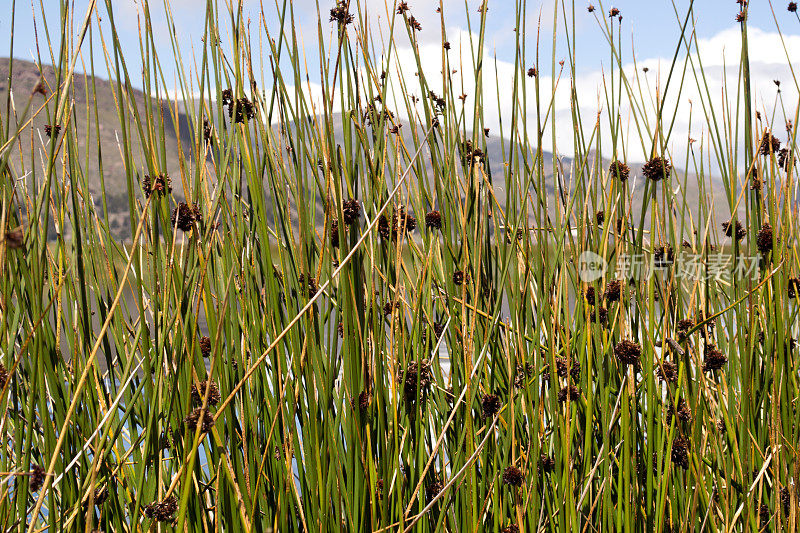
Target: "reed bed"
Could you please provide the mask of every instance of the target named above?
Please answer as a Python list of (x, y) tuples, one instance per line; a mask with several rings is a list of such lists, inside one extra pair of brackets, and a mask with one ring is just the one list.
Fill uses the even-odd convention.
[[(249, 21), (240, 4), (207, 0), (203, 40), (188, 47), (172, 24), (177, 14), (168, 2), (141, 2), (140, 50), (122, 50), (114, 1), (100, 0), (84, 13), (62, 0), (60, 20), (38, 20), (39, 62), (54, 67), (25, 93), (9, 91), (0, 116), (0, 295), (0, 428), (0, 522), (4, 531), (695, 531), (798, 530), (798, 301), (800, 269), (796, 236), (795, 127), (774, 117), (798, 115), (799, 103), (776, 99), (768, 110), (754, 88), (748, 53), (747, 11), (770, 6), (728, 2), (742, 32), (738, 76), (727, 80), (723, 95), (711, 92), (697, 46), (694, 11), (676, 12), (671, 66), (650, 78), (624, 52), (622, 13), (611, 6), (558, 1), (551, 20), (539, 20), (524, 0), (458, 6), (469, 23), (470, 39), (451, 43), (443, 3), (342, 1), (318, 6), (314, 44), (322, 61), (310, 67), (291, 1), (261, 6)], [(576, 80), (575, 22), (581, 16), (602, 30), (608, 55), (598, 115), (581, 113), (597, 97), (569, 89), (573, 123), (554, 121), (554, 98)], [(484, 45), (488, 18), (515, 17), (513, 76), (497, 80), (496, 61)], [(439, 70), (424, 69), (415, 10), (438, 10), (442, 28)], [(695, 142), (673, 131), (681, 95), (690, 88), (701, 96), (694, 104)], [(106, 183), (124, 182), (122, 234), (113, 225)], [(499, 131), (487, 131), (487, 113), (501, 105), (497, 83), (514, 90)], [(99, 112), (95, 74), (108, 72), (114, 115)], [(538, 56), (538, 43), (548, 39), (569, 42), (564, 58)], [(131, 53), (141, 54), (144, 82), (135, 91), (128, 62)], [(778, 26), (798, 23), (794, 2), (773, 12)], [(110, 127), (118, 140), (110, 154), (97, 139)], [(153, 32), (151, 9), (167, 19), (166, 35)], [(121, 162), (124, 176), (102, 173), (111, 160)], [(569, 145), (556, 145), (559, 131), (573, 130)], [(155, 52), (168, 38), (173, 55)], [(101, 180), (86, 178), (99, 165)], [(689, 255), (696, 275), (685, 275)], [(311, 78), (321, 90), (311, 99)]]

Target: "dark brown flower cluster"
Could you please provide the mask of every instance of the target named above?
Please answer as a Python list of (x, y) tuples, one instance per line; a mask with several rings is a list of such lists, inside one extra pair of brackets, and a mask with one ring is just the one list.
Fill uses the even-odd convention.
[(690, 407), (688, 403), (684, 398), (680, 398), (677, 403), (675, 410), (678, 419), (685, 422), (690, 422), (692, 419), (692, 412)]
[(354, 17), (348, 10), (348, 0), (338, 0), (335, 6), (330, 11), (330, 22), (337, 22), (342, 27), (347, 25), (353, 22)]
[(608, 302), (616, 302), (620, 300), (621, 296), (622, 288), (622, 283), (618, 280), (611, 280), (607, 284), (605, 292), (605, 297)]
[(558, 396), (558, 401), (561, 403), (576, 401), (580, 398), (580, 391), (576, 385), (570, 384), (565, 386), (559, 391)]
[(146, 175), (142, 181), (142, 187), (146, 198), (149, 198), (152, 194), (156, 194), (157, 197), (163, 197), (171, 192), (171, 180), (168, 174), (161, 174), (151, 177), (150, 175)]
[(757, 239), (756, 243), (758, 249), (763, 255), (773, 250), (773, 227), (767, 222), (765, 222), (757, 235)]
[(426, 214), (425, 219), (425, 223), (427, 228), (435, 230), (440, 230), (442, 226), (442, 218), (441, 213), (437, 210), (433, 210)]
[(213, 129), (211, 125), (208, 120), (204, 118), (203, 127), (203, 137), (206, 144), (212, 140), (213, 133)]
[(24, 244), (24, 236), (22, 228), (17, 228), (10, 230), (6, 231), (4, 241), (7, 248), (12, 249), (19, 249), (23, 248)]
[(588, 305), (595, 305), (596, 301), (596, 292), (594, 287), (590, 286), (584, 290), (584, 296)]
[(674, 250), (670, 244), (657, 246), (654, 250), (654, 266), (657, 268), (666, 268), (674, 263)]
[(514, 466), (508, 466), (504, 471), (502, 475), (502, 479), (504, 484), (509, 485), (515, 487), (520, 487), (524, 482), (524, 476), (521, 470)]
[(602, 325), (602, 326), (606, 326), (608, 322), (608, 309), (601, 306), (596, 308), (594, 312), (591, 313), (590, 317), (591, 323), (598, 323)]
[(242, 97), (232, 102), (228, 106), (228, 114), (230, 119), (237, 123), (244, 123), (245, 119), (253, 119), (255, 115), (255, 105), (246, 97)]
[(730, 221), (722, 223), (722, 228), (724, 232), (727, 237), (731, 237), (735, 236), (737, 241), (742, 240), (746, 236), (747, 232), (740, 221), (738, 219), (735, 224), (735, 225)]
[(618, 8), (612, 7), (609, 12), (609, 17), (612, 18), (619, 16), (620, 12), (620, 11)]
[(796, 13), (797, 11), (797, 3), (795, 2), (789, 2), (787, 8), (789, 12)]
[(578, 379), (580, 375), (581, 366), (579, 362), (573, 358), (570, 362), (566, 356), (564, 356), (555, 358), (556, 368), (556, 372), (559, 377), (565, 378), (569, 375), (574, 379)]
[(61, 126), (57, 124), (53, 125), (48, 124), (43, 127), (47, 138), (58, 137), (61, 130)]
[(669, 160), (659, 156), (655, 156), (646, 163), (643, 168), (642, 171), (645, 177), (656, 182), (664, 178), (669, 177), (672, 171), (672, 165)]
[(669, 383), (677, 383), (678, 379), (678, 366), (676, 363), (668, 361), (664, 361), (659, 367), (656, 371), (657, 376), (663, 381)]
[(330, 232), (330, 242), (333, 249), (339, 248), (340, 242), (339, 227), (338, 220), (333, 219), (331, 223)]
[(760, 155), (764, 156), (768, 156), (773, 153), (777, 154), (780, 150), (781, 142), (778, 138), (774, 136), (767, 130), (762, 137), (760, 141), (759, 147), (759, 151)]
[(159, 502), (152, 503), (144, 506), (143, 511), (146, 516), (159, 522), (168, 522), (172, 520), (174, 515), (178, 508), (178, 500), (173, 494), (167, 498)]
[(305, 296), (309, 298), (313, 298), (316, 294), (318, 290), (318, 285), (316, 279), (310, 276), (309, 275), (307, 283), (306, 278), (304, 274), (301, 274), (298, 280), (300, 286)]
[(800, 293), (800, 278), (789, 278), (787, 282), (787, 294), (790, 299), (793, 299), (797, 297), (798, 293)]
[(614, 347), (614, 355), (621, 363), (639, 368), (640, 363), (640, 358), (642, 350), (639, 344), (630, 340), (627, 339), (623, 340)]
[(33, 465), (31, 470), (29, 474), (30, 476), (30, 481), (29, 488), (31, 493), (37, 492), (43, 485), (46, 478), (46, 471), (39, 465)]
[(462, 157), (465, 162), (470, 164), (474, 163), (478, 163), (482, 161), (484, 157), (484, 154), (481, 148), (474, 147), (471, 140), (467, 140), (462, 143), (461, 148)]
[(209, 388), (207, 404), (209, 406), (216, 406), (221, 399), (221, 395), (217, 386), (213, 381), (201, 381), (198, 388), (197, 384), (193, 386), (191, 394), (193, 403), (198, 406), (202, 405), (203, 398), (205, 394), (207, 385)]
[(537, 77), (538, 73), (537, 69), (534, 67), (530, 67), (527, 71), (527, 76), (531, 78)]
[(494, 394), (485, 394), (481, 400), (481, 404), (483, 417), (487, 419), (495, 416), (500, 410), (502, 406), (502, 402), (498, 396)]
[(408, 22), (409, 26), (415, 31), (421, 31), (422, 27), (418, 20), (413, 16), (409, 17)]
[(459, 270), (455, 270), (452, 276), (453, 283), (458, 286), (462, 285), (463, 284), (465, 279), (465, 275), (463, 271)]
[(533, 374), (533, 366), (531, 363), (523, 364), (516, 364), (514, 380), (514, 384), (516, 388), (522, 388), (525, 384), (526, 379), (530, 378)]
[(782, 148), (778, 154), (778, 164), (783, 170), (788, 172), (791, 164), (793, 164), (796, 159), (795, 155), (786, 148)]
[(714, 345), (709, 343), (705, 348), (703, 371), (708, 372), (721, 369), (727, 364), (728, 360), (727, 356)]
[(552, 473), (555, 469), (555, 459), (545, 454), (541, 454), (539, 461), (539, 467), (542, 472), (546, 474)]
[(405, 372), (403, 388), (404, 395), (406, 403), (413, 404), (416, 402), (419, 392), (419, 397), (424, 400), (428, 389), (433, 381), (433, 376), (430, 364), (426, 358), (422, 362), (418, 363), (415, 361), (410, 362), (406, 368)]
[(409, 9), (408, 6), (407, 2), (403, 1), (399, 2), (399, 3), (396, 11), (398, 15), (403, 15)]
[(679, 435), (673, 441), (671, 452), (671, 459), (674, 464), (686, 470), (689, 468), (689, 441), (685, 436)]
[(211, 339), (206, 336), (202, 336), (199, 342), (201, 353), (204, 358), (208, 358), (211, 354), (212, 346)]
[(8, 380), (9, 375), (7, 370), (5, 366), (1, 363), (0, 364), (0, 390), (2, 390), (5, 386)]
[(203, 409), (200, 407), (196, 407), (184, 420), (184, 421), (191, 432), (195, 432), (199, 424), (202, 433), (208, 433), (214, 426), (214, 419), (207, 409)]
[(201, 210), (197, 204), (190, 205), (185, 202), (180, 202), (172, 214), (171, 219), (171, 225), (185, 232), (191, 231), (194, 226), (195, 222), (201, 223), (203, 219)]
[(598, 227), (602, 227), (605, 221), (605, 214), (604, 210), (600, 210), (596, 212), (595, 216), (595, 220), (596, 224)]
[(400, 236), (405, 232), (410, 232), (416, 229), (417, 223), (416, 218), (412, 215), (406, 213), (404, 206), (399, 206), (393, 210), (391, 221), (384, 215), (380, 216), (378, 222), (378, 231), (383, 239), (388, 240), (397, 241)]
[[(95, 489), (93, 496), (94, 505), (99, 508), (104, 504), (107, 499), (109, 495), (109, 491), (107, 486), (103, 486)], [(83, 508), (86, 509), (89, 503), (88, 497), (83, 503)]]
[(361, 215), (361, 205), (356, 199), (352, 198), (343, 201), (343, 220), (346, 225), (351, 226), (357, 223)]

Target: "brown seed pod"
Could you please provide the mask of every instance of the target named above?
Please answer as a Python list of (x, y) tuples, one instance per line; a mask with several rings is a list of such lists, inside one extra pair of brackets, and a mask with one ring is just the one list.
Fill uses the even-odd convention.
[(571, 384), (564, 387), (559, 391), (558, 396), (558, 401), (561, 403), (576, 401), (580, 398), (580, 391), (577, 386)]
[(528, 77), (532, 78), (537, 76), (538, 74), (538, 72), (536, 68), (534, 67), (530, 67), (527, 71), (527, 73)]
[(667, 244), (658, 246), (654, 249), (654, 266), (657, 268), (666, 268), (674, 263), (674, 252), (673, 247)]
[(58, 137), (61, 130), (61, 126), (57, 124), (53, 125), (48, 124), (44, 126), (45, 135), (49, 138)]
[(630, 340), (625, 339), (614, 347), (614, 354), (619, 361), (623, 364), (633, 366), (638, 368), (640, 363), (640, 358), (642, 350), (639, 344)]
[(491, 418), (499, 412), (502, 406), (502, 403), (498, 396), (494, 394), (485, 394), (481, 400), (482, 412), (484, 418)]
[(796, 13), (797, 11), (797, 3), (795, 2), (789, 2), (787, 9), (789, 12)]
[(143, 511), (146, 516), (159, 522), (168, 522), (172, 520), (174, 515), (178, 508), (178, 500), (173, 494), (167, 498), (159, 502), (152, 503), (143, 507)]
[(460, 270), (455, 270), (452, 276), (453, 283), (458, 286), (462, 285), (464, 281), (465, 277), (465, 276), (464, 272)]
[(759, 144), (759, 154), (763, 156), (768, 156), (772, 153), (776, 154), (780, 151), (781, 142), (778, 138), (774, 136), (767, 130), (762, 137)]
[(736, 240), (739, 241), (743, 239), (746, 236), (747, 232), (739, 220), (737, 220), (734, 227), (731, 221), (726, 222), (722, 223), (722, 228), (726, 236), (731, 237), (735, 236)]
[(674, 464), (686, 470), (689, 468), (689, 442), (687, 438), (681, 435), (673, 440), (671, 451), (671, 459)]
[(204, 358), (208, 358), (211, 354), (212, 346), (211, 339), (206, 336), (202, 336), (199, 342), (201, 353)]
[(1, 363), (0, 364), (0, 390), (2, 390), (5, 386), (8, 380), (9, 375), (7, 370), (5, 366)]
[(591, 286), (588, 286), (584, 291), (584, 296), (588, 304), (592, 306), (595, 305), (596, 300), (595, 296), (595, 288)]
[(361, 215), (361, 206), (359, 202), (353, 198), (343, 201), (343, 220), (346, 225), (351, 226), (357, 223)]
[(159, 175), (152, 177), (146, 174), (142, 181), (142, 187), (146, 198), (149, 198), (152, 194), (156, 194), (157, 197), (163, 197), (171, 192), (171, 181), (168, 174), (159, 174)]
[(624, 163), (617, 160), (612, 162), (609, 168), (609, 173), (612, 177), (616, 177), (619, 181), (624, 182), (628, 180), (630, 174), (630, 170), (628, 166)]
[(618, 280), (612, 280), (607, 283), (605, 294), (605, 299), (609, 302), (616, 302), (620, 300), (622, 291), (622, 283)]
[(756, 243), (759, 251), (763, 254), (770, 252), (773, 248), (773, 229), (771, 225), (766, 221), (762, 226), (757, 236), (757, 241)]
[(340, 242), (339, 231), (339, 227), (338, 220), (334, 219), (331, 223), (330, 232), (330, 239), (331, 247), (335, 249), (339, 247)]
[(441, 213), (437, 210), (433, 210), (426, 214), (425, 219), (426, 227), (430, 229), (440, 230), (442, 226), (442, 218)]
[(569, 363), (567, 357), (556, 357), (555, 359), (557, 375), (562, 378), (566, 378), (568, 374), (575, 380), (579, 377), (581, 368), (580, 363), (573, 358)]
[(46, 471), (39, 465), (33, 465), (29, 474), (30, 476), (30, 481), (29, 488), (31, 493), (38, 492), (43, 485), (46, 478)]
[(600, 210), (596, 212), (595, 217), (595, 221), (597, 226), (599, 227), (603, 225), (605, 221), (605, 214), (604, 210)]
[(197, 406), (201, 406), (206, 391), (206, 387), (209, 386), (209, 392), (207, 404), (209, 406), (216, 406), (221, 399), (221, 395), (217, 386), (214, 382), (202, 381), (199, 386), (193, 385), (191, 394), (193, 403)]
[(546, 474), (552, 473), (555, 469), (555, 460), (551, 457), (545, 454), (541, 454), (539, 461), (539, 467), (542, 472)]
[(645, 177), (655, 182), (660, 181), (661, 179), (669, 177), (672, 171), (672, 166), (669, 160), (659, 156), (655, 156), (645, 164), (642, 170)]
[(800, 278), (789, 278), (787, 284), (787, 294), (790, 299), (796, 298), (798, 293), (800, 293)]
[(172, 214), (171, 221), (172, 226), (177, 228), (185, 232), (191, 231), (196, 221), (198, 223), (202, 222), (202, 214), (199, 208), (196, 204), (190, 205), (185, 202), (180, 202)]
[(656, 369), (656, 375), (663, 381), (669, 383), (677, 383), (678, 379), (678, 366), (675, 362), (665, 361)]
[(502, 475), (502, 479), (504, 484), (509, 485), (515, 487), (520, 487), (524, 482), (524, 476), (521, 470), (514, 466), (508, 466), (504, 471)]
[(200, 423), (201, 433), (208, 433), (214, 426), (214, 419), (207, 409), (205, 411), (200, 407), (196, 407), (184, 420), (184, 421), (189, 429), (194, 432)]
[(722, 369), (728, 361), (727, 356), (722, 352), (713, 344), (710, 344), (705, 346), (705, 354), (704, 358), (703, 371), (706, 372)]

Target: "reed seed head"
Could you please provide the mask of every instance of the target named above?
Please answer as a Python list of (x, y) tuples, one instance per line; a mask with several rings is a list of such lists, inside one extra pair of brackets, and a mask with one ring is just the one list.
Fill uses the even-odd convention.
[(656, 371), (657, 376), (663, 381), (667, 383), (678, 383), (678, 366), (676, 363), (668, 361), (664, 361), (658, 368)]
[(588, 304), (592, 306), (595, 305), (596, 301), (596, 297), (595, 288), (591, 286), (590, 286), (586, 288), (584, 292), (584, 296)]
[(437, 210), (433, 210), (426, 214), (425, 219), (425, 223), (427, 228), (436, 230), (440, 230), (442, 226), (442, 218), (441, 213)]
[(668, 178), (672, 171), (672, 165), (669, 160), (659, 156), (655, 156), (646, 163), (643, 168), (642, 171), (645, 177), (655, 182), (656, 182), (664, 178)]
[(11, 230), (6, 231), (4, 241), (7, 248), (12, 249), (20, 249), (24, 247), (24, 236), (22, 228), (16, 228)]
[(737, 241), (741, 240), (746, 236), (747, 232), (740, 221), (738, 219), (734, 225), (731, 221), (726, 222), (722, 223), (722, 228), (724, 232), (727, 237), (735, 237)]
[(619, 179), (619, 181), (624, 182), (628, 180), (630, 174), (630, 170), (628, 166), (624, 163), (618, 160), (612, 162), (609, 168), (609, 172), (612, 177)]
[(708, 372), (722, 369), (728, 361), (728, 357), (713, 344), (708, 344), (705, 348), (705, 352), (703, 368), (703, 372)]
[(689, 441), (685, 436), (679, 435), (673, 441), (671, 451), (671, 459), (674, 464), (686, 470), (689, 468)]
[(622, 287), (622, 283), (618, 280), (612, 280), (607, 283), (605, 294), (605, 299), (609, 302), (618, 302), (621, 297)]
[(637, 343), (627, 339), (625, 339), (614, 347), (614, 354), (619, 361), (623, 364), (638, 367), (640, 363), (640, 358), (642, 351), (641, 346)]
[(494, 394), (487, 394), (483, 396), (481, 401), (483, 417), (489, 419), (487, 418), (491, 418), (499, 412), (502, 406), (502, 402), (498, 396)]
[(464, 272), (460, 270), (456, 270), (453, 274), (452, 277), (453, 283), (458, 286), (462, 285), (464, 281), (465, 277), (465, 276)]
[(789, 12), (796, 13), (797, 11), (797, 3), (795, 2), (789, 2), (787, 8)]
[(191, 231), (196, 221), (198, 223), (202, 222), (202, 214), (197, 204), (191, 205), (181, 201), (172, 213), (171, 222), (172, 226), (177, 228), (185, 232)]
[(155, 193), (157, 197), (161, 197), (165, 196), (171, 192), (171, 181), (168, 174), (161, 174), (152, 177), (146, 174), (142, 182), (142, 187), (146, 198), (148, 198)]
[(202, 433), (208, 433), (214, 426), (214, 419), (207, 409), (202, 409), (201, 407), (197, 407), (183, 420), (191, 431), (196, 431), (199, 423)]
[(348, 10), (348, 0), (338, 0), (335, 6), (330, 11), (330, 22), (337, 22), (340, 27), (343, 27), (353, 22), (354, 17)]
[(207, 403), (208, 406), (216, 406), (221, 399), (221, 395), (217, 386), (213, 381), (201, 381), (198, 388), (197, 384), (193, 386), (191, 394), (193, 403), (197, 406), (201, 406), (206, 391), (206, 387), (209, 386), (209, 391)]
[(30, 481), (29, 488), (31, 493), (38, 492), (43, 485), (46, 478), (46, 470), (39, 465), (33, 465), (31, 469), (30, 476)]
[(780, 150), (781, 142), (778, 138), (774, 136), (767, 130), (763, 135), (760, 141), (759, 148), (759, 154), (763, 156), (768, 156), (773, 153), (777, 154)]
[(580, 391), (577, 386), (570, 384), (561, 389), (558, 394), (558, 401), (561, 403), (576, 401), (580, 398)]
[(759, 251), (763, 254), (770, 252), (773, 248), (773, 230), (772, 225), (765, 221), (757, 235), (757, 239), (756, 243)]
[(540, 469), (543, 473), (548, 474), (552, 473), (555, 469), (555, 462), (554, 458), (550, 457), (551, 456), (545, 454), (541, 454), (539, 461), (539, 465)]
[(48, 124), (43, 127), (47, 138), (58, 137), (61, 130), (61, 126), (57, 124), (53, 125)]
[(343, 201), (343, 220), (346, 225), (351, 226), (357, 223), (361, 215), (361, 206), (357, 199), (351, 198)]
[(202, 336), (199, 342), (201, 353), (204, 358), (208, 358), (210, 356), (212, 348), (212, 343), (210, 338), (206, 336)]
[(159, 522), (168, 522), (172, 520), (174, 515), (178, 508), (178, 500), (173, 494), (167, 498), (159, 502), (152, 503), (143, 507), (143, 511), (146, 516)]
[(508, 466), (504, 471), (502, 475), (502, 479), (504, 484), (509, 485), (513, 487), (520, 487), (524, 482), (524, 476), (522, 471), (518, 468), (514, 466)]

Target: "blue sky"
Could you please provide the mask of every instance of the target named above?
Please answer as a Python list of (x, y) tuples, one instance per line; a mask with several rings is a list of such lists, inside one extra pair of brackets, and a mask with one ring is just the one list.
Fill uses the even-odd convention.
[[(573, 82), (582, 100), (582, 112), (591, 113), (602, 107), (601, 87), (610, 62), (608, 48), (598, 24), (606, 24), (608, 9), (616, 6), (623, 15), (621, 35), (624, 58), (630, 69), (634, 49), (638, 64), (649, 68), (648, 83), (664, 77), (678, 41), (680, 24), (675, 9), (683, 19), (690, 0), (663, 0), (618, 0), (613, 3), (595, 0), (595, 14), (587, 13), (588, 0), (576, 2), (575, 24), (578, 64)], [(736, 81), (741, 39), (739, 25), (735, 20), (739, 5), (733, 0), (694, 0), (695, 29), (700, 40), (700, 55), (707, 68), (708, 82), (711, 94), (721, 94), (723, 85)], [(758, 107), (766, 112), (775, 103), (776, 89), (771, 80), (779, 79), (784, 82), (782, 95), (789, 115), (793, 116), (798, 104), (798, 96), (786, 56), (768, 0), (751, 0), (749, 20), (752, 70), (755, 75)], [(489, 0), (486, 51), (499, 60), (496, 86), (483, 89), (497, 101), (484, 106), (487, 124), (495, 130), (505, 112), (504, 105), (518, 95), (492, 95), (497, 87), (501, 93), (511, 84), (504, 81), (513, 77), (514, 33), (513, 0)], [(36, 56), (36, 35), (43, 36), (43, 21), (47, 20), (52, 36), (59, 24), (61, 1), (44, 0), (45, 10), (43, 20), (38, 0), (34, 0), (37, 25), (33, 24), (31, 1), (17, 0), (14, 57), (31, 60)], [(132, 80), (137, 87), (142, 83), (138, 32), (143, 0), (113, 0), (115, 19)], [(204, 0), (169, 0), (185, 65), (189, 65), (193, 47), (199, 48), (204, 24)], [(541, 13), (541, 82), (547, 83), (552, 43), (554, 5), (560, 5), (562, 0), (528, 0), (527, 21), (528, 52), (532, 64), (537, 20)], [(435, 75), (440, 71), (441, 36), (435, 2), (428, 0), (408, 0), (409, 10), (422, 24), (419, 40), (423, 53), (431, 61), (422, 68)], [(316, 0), (293, 0), (296, 19), (303, 36), (313, 86), (319, 67), (315, 46), (317, 37)], [(149, 0), (158, 50), (168, 85), (174, 85), (174, 63), (164, 15), (164, 0)], [(683, 134), (699, 139), (703, 133), (690, 118), (697, 110), (698, 95), (695, 87), (688, 86), (674, 104), (679, 111), (676, 123), (678, 145), (685, 144)], [(786, 10), (787, 0), (774, 0), (774, 11), (791, 57), (800, 57), (800, 19)], [(468, 34), (463, 0), (442, 0), (449, 41), (462, 43)], [(250, 17), (254, 48), (264, 36), (258, 29), (261, 0), (244, 0), (245, 17)], [(371, 12), (371, 24), (385, 24), (384, 0), (358, 0)], [(566, 90), (556, 97), (554, 119), (571, 122), (569, 97)], [(98, 31), (95, 27), (92, 37), (95, 53), (95, 73), (105, 75)], [(327, 15), (335, 0), (318, 0), (323, 14), (322, 25), (328, 39), (333, 27)], [(98, 0), (100, 24), (107, 40), (109, 35), (105, 0)], [(90, 0), (74, 0), (76, 26), (82, 19)], [(273, 0), (263, 0), (268, 26), (277, 19)], [(397, 50), (397, 66), (404, 70), (411, 57), (402, 47)], [(563, 58), (564, 26), (559, 25), (556, 59)], [(0, 17), (0, 35), (9, 36), (11, 17)], [(468, 0), (470, 18), (477, 20), (479, 0)], [(0, 12), (11, 13), (12, 0), (0, 0)], [(565, 130), (563, 144), (568, 145), (572, 133)], [(83, 60), (88, 60), (89, 46), (85, 42)], [(8, 47), (8, 39), (1, 39), (0, 45)], [(227, 1), (218, 0), (224, 12)], [(0, 51), (0, 56), (8, 56), (7, 48)], [(775, 121), (783, 125), (783, 116)]]
[[(623, 14), (622, 35), (626, 44), (625, 51), (630, 57), (631, 43), (639, 59), (672, 56), (679, 26), (671, 0), (618, 0), (613, 3), (603, 2), (604, 13), (613, 6), (619, 8)], [(578, 72), (588, 72), (608, 63), (607, 47), (596, 45), (602, 39), (595, 17), (584, 10), (589, 3), (578, 1), (576, 5), (576, 25), (579, 63)], [(724, 30), (737, 27), (734, 18), (738, 7), (733, 0), (695, 0), (696, 26), (699, 38), (711, 38)], [(513, 59), (513, 12), (504, 7), (509, 0), (490, 0), (488, 32), (490, 48), (501, 59)], [(189, 57), (189, 46), (198, 46), (204, 23), (203, 0), (170, 0), (185, 57)], [(141, 11), (142, 0), (113, 0), (118, 29), (128, 60), (137, 66), (139, 53), (137, 13)], [(29, 60), (37, 54), (31, 0), (17, 0), (14, 56)], [(538, 15), (542, 13), (542, 55), (547, 57), (552, 33), (552, 16), (554, 0), (528, 2), (528, 33), (533, 33)], [(410, 12), (423, 22), (423, 39), (438, 41), (440, 37), (437, 26), (436, 3), (429, 0), (410, 0)], [(769, 32), (776, 31), (772, 13), (766, 2), (759, 0), (751, 8), (749, 26)], [(315, 0), (294, 0), (297, 18), (306, 35), (315, 37)], [(444, 0), (448, 29), (467, 29), (462, 0)], [(795, 16), (787, 13), (784, 0), (776, 0), (775, 13), (785, 34), (800, 35), (800, 24)], [(60, 17), (59, 0), (44, 0), (45, 14), (49, 27), (56, 28)], [(150, 5), (157, 33), (164, 33), (163, 1), (151, 0)], [(245, 0), (245, 10), (256, 21), (260, 10), (259, 1)], [(383, 11), (384, 0), (361, 0), (364, 5), (378, 13)], [(3, 15), (0, 19), (0, 35), (9, 35), (11, 18)], [(172, 55), (169, 41), (165, 36), (159, 47), (160, 54), (165, 57)], [(44, 35), (39, 0), (35, 0), (39, 37)], [(13, 0), (0, 0), (0, 12), (9, 13), (12, 9)], [(89, 0), (75, 0), (76, 13), (84, 14)], [(689, 4), (689, 0), (677, 0), (677, 9), (682, 16)], [(475, 17), (479, 2), (470, 0), (470, 16)], [(322, 0), (319, 7), (325, 13), (334, 0)], [(97, 0), (101, 16), (107, 18), (104, 0)], [(274, 13), (271, 0), (265, 3), (268, 16)], [(0, 55), (8, 56), (8, 48), (0, 49)], [(602, 3), (594, 1), (599, 16)], [(1, 46), (9, 46), (5, 39)], [(95, 33), (95, 44), (100, 42)], [(328, 24), (326, 16), (322, 23)]]

